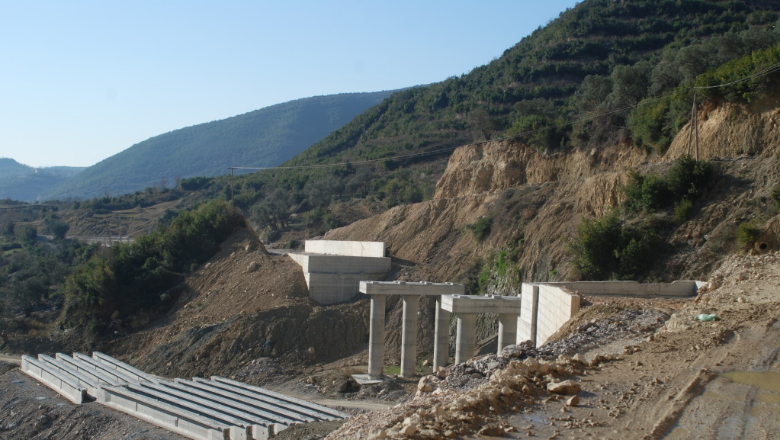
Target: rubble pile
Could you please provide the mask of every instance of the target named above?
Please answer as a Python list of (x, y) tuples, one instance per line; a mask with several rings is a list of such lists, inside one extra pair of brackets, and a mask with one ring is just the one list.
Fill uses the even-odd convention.
[(572, 355), (605, 345), (612, 341), (642, 337), (655, 332), (664, 325), (670, 316), (667, 312), (656, 310), (647, 310), (625, 309), (620, 315), (599, 320), (593, 320), (581, 324), (563, 340), (547, 343), (538, 349), (538, 357), (545, 359), (554, 358), (561, 354)]
[[(571, 405), (577, 405), (577, 400), (568, 398), (581, 390), (577, 377), (594, 365), (584, 363), (579, 355), (572, 359), (564, 354), (553, 360), (537, 361), (535, 350), (527, 343), (506, 347), (501, 356), (489, 355), (439, 370), (436, 375), (429, 375), (420, 379), (416, 396), (410, 401), (385, 410), (357, 416), (329, 435), (328, 439), (352, 438), (391, 439), (411, 438), (442, 439), (477, 433), (484, 435), (499, 436), (514, 429), (499, 420), (498, 415), (508, 412), (516, 412), (533, 404), (540, 399), (551, 400), (568, 399)], [(597, 363), (609, 360), (602, 356), (593, 360)]]

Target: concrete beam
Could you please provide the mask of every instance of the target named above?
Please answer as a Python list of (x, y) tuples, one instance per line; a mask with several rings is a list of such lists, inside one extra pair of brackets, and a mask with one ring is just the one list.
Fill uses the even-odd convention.
[(136, 382), (135, 378), (126, 374), (121, 371), (113, 369), (106, 365), (82, 353), (74, 353), (73, 358), (109, 376), (115, 377), (118, 383), (131, 383)]
[(198, 440), (224, 440), (230, 436), (231, 432), (230, 428), (212, 419), (192, 411), (130, 391), (124, 387), (102, 386), (98, 391), (97, 401), (106, 406), (161, 427), (167, 430)]
[(98, 382), (93, 375), (85, 372), (79, 371), (73, 368), (68, 364), (44, 354), (38, 354), (38, 360), (51, 368), (52, 368), (67, 374), (76, 380), (77, 385), (81, 386), (87, 390), (87, 394), (94, 397), (98, 386)]
[(385, 242), (379, 242), (345, 241), (327, 240), (306, 240), (304, 247), (305, 252), (310, 253), (348, 256), (369, 257), (385, 257)]
[(442, 297), (442, 308), (452, 313), (460, 314), (463, 313), (469, 314), (480, 313), (512, 314), (519, 315), (521, 310), (521, 297), (511, 296), (499, 296), (489, 295), (485, 296), (477, 295), (450, 295)]
[[(119, 383), (118, 379), (114, 376), (110, 376), (105, 374), (101, 371), (91, 367), (89, 365), (62, 353), (56, 353), (55, 359), (67, 365), (71, 368), (79, 372), (79, 373), (91, 376), (98, 385), (118, 385)], [(94, 397), (94, 393), (90, 395)]]
[(416, 368), (417, 342), (417, 334), (419, 303), (419, 296), (415, 295), (403, 295), (402, 330), (401, 359), (401, 364), (400, 375), (407, 378), (415, 376)]
[(99, 352), (93, 352), (92, 358), (114, 370), (119, 371), (125, 375), (132, 378), (139, 382), (144, 381), (156, 382), (160, 379), (152, 375), (148, 374), (141, 370), (131, 366), (112, 357)]
[(439, 367), (445, 367), (449, 362), (449, 327), (451, 313), (441, 308), (442, 298), (441, 296), (436, 299), (435, 320), (434, 349), (433, 371), (436, 372)]
[(159, 391), (150, 387), (158, 385), (150, 382), (145, 382), (141, 384), (130, 383), (122, 387), (137, 395), (148, 397), (183, 409), (213, 420), (219, 425), (224, 427), (230, 429), (230, 438), (252, 439), (254, 426), (251, 420), (246, 419), (239, 414), (235, 414), (235, 410), (227, 413), (223, 407), (213, 404), (206, 403), (205, 399), (200, 399), (193, 397), (183, 397), (169, 391)]
[(212, 400), (226, 406), (235, 407), (242, 411), (264, 419), (264, 424), (279, 424), (287, 426), (297, 423), (316, 421), (316, 418), (307, 416), (262, 399), (254, 399), (236, 390), (230, 390), (228, 386), (200, 378), (190, 381), (176, 378), (174, 384), (164, 383), (165, 385), (204, 399)]
[(458, 295), (465, 293), (465, 286), (461, 284), (447, 283), (413, 282), (399, 281), (360, 281), (359, 292), (370, 295), (414, 295), (423, 296)]
[(371, 379), (379, 379), (383, 377), (384, 351), (385, 315), (386, 303), (386, 296), (382, 295), (372, 295), (370, 301), (370, 314), (369, 347), (368, 374)]
[(76, 404), (80, 404), (86, 401), (86, 388), (78, 384), (78, 380), (67, 373), (57, 369), (47, 364), (29, 356), (23, 355), (21, 359), (21, 371), (37, 380), (58, 393), (70, 401)]
[(250, 385), (218, 376), (213, 376), (209, 379), (212, 381), (232, 386), (258, 396), (264, 396), (267, 398), (273, 398), (296, 405), (303, 408), (313, 411), (312, 415), (316, 413), (323, 414), (319, 418), (325, 420), (339, 420), (345, 418), (351, 417), (351, 415), (328, 407), (304, 400), (271, 391), (263, 388)]

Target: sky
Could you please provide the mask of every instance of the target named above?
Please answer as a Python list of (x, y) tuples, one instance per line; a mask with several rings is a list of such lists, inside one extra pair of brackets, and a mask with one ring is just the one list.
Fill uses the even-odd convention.
[(298, 98), (343, 93), (389, 90), (437, 82), (466, 73), (497, 58), (524, 37), (578, 3), (574, 0), (456, 0), (390, 1), (355, 0), (307, 1), (95, 0), (0, 0), (0, 158), (9, 157), (29, 166), (90, 166), (148, 138), (177, 129), (222, 119)]

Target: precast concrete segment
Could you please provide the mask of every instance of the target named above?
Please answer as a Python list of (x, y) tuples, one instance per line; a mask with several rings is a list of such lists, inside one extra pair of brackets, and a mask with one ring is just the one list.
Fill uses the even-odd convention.
[(464, 362), (471, 358), (475, 354), (476, 336), (476, 323), (477, 315), (472, 313), (457, 314), (457, 324), (456, 347), (455, 364), (459, 364)]
[(96, 360), (108, 366), (108, 367), (121, 372), (126, 375), (133, 378), (139, 382), (144, 380), (152, 382), (156, 382), (159, 378), (146, 373), (141, 370), (131, 366), (114, 358), (99, 352), (93, 352), (92, 358)]
[(84, 402), (86, 397), (87, 388), (78, 385), (78, 381), (67, 373), (53, 368), (38, 360), (29, 356), (23, 355), (21, 359), (21, 371), (37, 380), (55, 391), (75, 404), (80, 404)]
[(119, 383), (132, 383), (137, 381), (132, 377), (127, 375), (121, 371), (113, 369), (102, 363), (95, 360), (89, 356), (81, 353), (73, 352), (73, 358), (109, 376), (115, 377)]
[(217, 398), (213, 396), (204, 396), (205, 393), (193, 393), (191, 390), (183, 391), (187, 387), (170, 382), (152, 382), (144, 381), (138, 385), (144, 389), (149, 389), (173, 396), (183, 400), (192, 402), (223, 414), (231, 416), (243, 422), (237, 425), (242, 426), (246, 428), (250, 428), (252, 432), (261, 431), (268, 432), (274, 424), (273, 420), (257, 415), (250, 407), (247, 412), (236, 402), (231, 402), (227, 399)]
[(370, 295), (423, 295), (427, 296), (450, 295), (461, 295), (465, 293), (465, 286), (461, 284), (447, 283), (413, 282), (399, 281), (360, 281), (359, 292)]
[(351, 417), (351, 415), (328, 407), (304, 400), (271, 391), (263, 388), (250, 385), (222, 377), (216, 376), (211, 376), (211, 381), (220, 383), (232, 386), (260, 396), (264, 396), (297, 405), (308, 410), (323, 414), (320, 418), (324, 420), (339, 420), (345, 418)]
[(517, 326), (519, 314), (513, 313), (509, 314), (499, 313), (498, 318), (499, 323), (498, 338), (497, 355), (500, 356), (504, 347), (516, 343), (517, 335)]
[(117, 385), (125, 382), (121, 382), (114, 376), (110, 376), (72, 357), (62, 353), (56, 353), (55, 358), (79, 372), (83, 374), (90, 375), (98, 385)]
[(370, 304), (369, 350), (368, 369), (369, 377), (373, 379), (380, 379), (383, 375), (384, 353), (385, 312), (386, 308), (386, 296), (382, 295), (371, 295)]
[(379, 242), (344, 241), (328, 240), (306, 240), (304, 246), (304, 251), (308, 253), (364, 257), (385, 257), (385, 242)]
[(522, 302), (521, 297), (511, 296), (483, 295), (447, 295), (442, 298), (442, 308), (452, 313), (459, 314), (463, 313), (467, 314), (482, 313), (510, 314), (519, 315), (521, 311), (521, 306)]
[(417, 342), (417, 328), (419, 305), (419, 296), (415, 295), (403, 295), (402, 330), (401, 363), (400, 375), (407, 378), (414, 377), (416, 368)]
[(75, 379), (77, 384), (87, 390), (87, 394), (94, 397), (95, 395), (98, 384), (93, 375), (79, 371), (71, 367), (67, 364), (61, 361), (44, 354), (38, 354), (38, 360), (53, 369), (66, 373)]
[(196, 440), (223, 440), (231, 434), (229, 428), (211, 419), (179, 407), (134, 393), (122, 387), (104, 386), (98, 389), (97, 401), (102, 404), (118, 411), (123, 412), (168, 430)]
[[(131, 384), (133, 383), (121, 387), (136, 395), (142, 396), (177, 407), (184, 409), (188, 411), (213, 420), (220, 425), (230, 429), (230, 436), (232, 440), (235, 437), (234, 430), (241, 436), (241, 432), (251, 431), (252, 426), (252, 422), (239, 416), (229, 413), (224, 412), (224, 408), (215, 405), (205, 406), (203, 401), (197, 402), (203, 399), (187, 398), (182, 398), (167, 392), (161, 392), (147, 387), (140, 384)], [(231, 427), (240, 427), (244, 429), (235, 430)]]
[(214, 383), (209, 381), (188, 381), (180, 379), (176, 379), (175, 384), (171, 385), (165, 384), (167, 386), (180, 385), (179, 390), (189, 393), (201, 398), (217, 401), (224, 405), (240, 407), (240, 410), (253, 414), (264, 419), (266, 424), (279, 424), (288, 425), (296, 423), (316, 421), (318, 419), (311, 417), (307, 417), (298, 413), (262, 400), (256, 399), (230, 391), (220, 387)]
[(448, 364), (449, 356), (449, 329), (450, 313), (441, 307), (442, 300), (440, 295), (436, 300), (435, 321), (434, 348), (434, 353), (433, 368), (434, 374), (440, 367), (444, 367)]
[(529, 340), (536, 346), (537, 320), (537, 315), (539, 291), (539, 286), (524, 282), (521, 286), (521, 312), (518, 318), (516, 345)]

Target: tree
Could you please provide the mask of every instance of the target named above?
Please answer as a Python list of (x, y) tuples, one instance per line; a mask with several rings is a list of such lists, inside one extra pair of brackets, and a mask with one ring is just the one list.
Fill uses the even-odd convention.
[(49, 223), (49, 227), (56, 240), (63, 240), (70, 228), (69, 224), (63, 221), (59, 220), (54, 220)]

